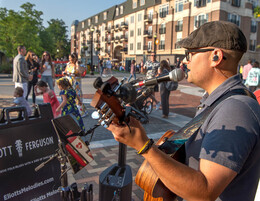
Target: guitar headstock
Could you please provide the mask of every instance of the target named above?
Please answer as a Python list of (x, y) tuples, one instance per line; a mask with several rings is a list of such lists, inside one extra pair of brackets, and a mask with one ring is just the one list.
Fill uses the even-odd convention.
[(93, 85), (97, 90), (94, 96), (90, 105), (97, 109), (92, 115), (92, 117), (96, 116), (95, 117), (103, 127), (108, 127), (111, 122), (113, 121), (116, 123), (121, 124), (125, 119), (125, 115), (124, 104), (122, 100), (117, 96), (117, 93), (120, 89), (126, 79), (125, 77), (120, 83), (119, 83), (117, 78), (116, 78), (112, 76), (111, 78), (104, 82), (103, 82), (101, 77), (98, 77), (95, 81)]

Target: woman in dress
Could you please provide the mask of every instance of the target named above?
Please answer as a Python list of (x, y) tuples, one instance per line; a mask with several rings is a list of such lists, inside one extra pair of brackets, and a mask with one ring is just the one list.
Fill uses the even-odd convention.
[(69, 55), (69, 61), (66, 67), (64, 72), (63, 70), (63, 75), (66, 75), (68, 79), (69, 79), (72, 86), (75, 90), (80, 100), (77, 100), (76, 103), (82, 117), (85, 117), (88, 113), (86, 109), (86, 108), (82, 102), (83, 102), (83, 97), (81, 83), (81, 76), (85, 69), (78, 64), (78, 58), (76, 53), (71, 53), (73, 54)]
[(55, 77), (54, 66), (52, 62), (51, 55), (46, 51), (45, 51), (42, 56), (41, 65), (40, 70), (41, 68), (41, 80), (46, 82), (51, 90), (54, 90), (55, 82)]

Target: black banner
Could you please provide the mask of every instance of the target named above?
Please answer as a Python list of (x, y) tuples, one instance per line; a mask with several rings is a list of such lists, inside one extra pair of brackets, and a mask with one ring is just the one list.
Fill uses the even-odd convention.
[(21, 121), (16, 121), (7, 123), (0, 123), (0, 196), (0, 200), (21, 201), (29, 200), (33, 201), (46, 200), (61, 200), (58, 190), (60, 183), (59, 177), (60, 175), (60, 165), (58, 160), (56, 159), (47, 164), (37, 172), (35, 172), (35, 168), (40, 164), (48, 159), (55, 154), (55, 151), (58, 147), (58, 139), (51, 122), (51, 118), (43, 118), (39, 117), (37, 118), (31, 118)]

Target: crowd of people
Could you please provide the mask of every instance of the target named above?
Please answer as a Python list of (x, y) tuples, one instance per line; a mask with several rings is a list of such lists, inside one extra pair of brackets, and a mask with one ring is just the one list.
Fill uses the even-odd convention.
[[(32, 110), (28, 103), (28, 97), (32, 90), (32, 107), (36, 107), (36, 96), (43, 95), (43, 103), (50, 103), (54, 117), (63, 116), (69, 114), (74, 115), (78, 122), (82, 130), (84, 130), (84, 125), (82, 120), (88, 113), (83, 103), (83, 98), (81, 82), (81, 76), (86, 69), (80, 65), (79, 66), (77, 54), (73, 53), (69, 56), (69, 60), (63, 73), (63, 77), (57, 81), (58, 88), (60, 89), (60, 95), (62, 99), (61, 104), (58, 100), (54, 91), (54, 87), (56, 83), (55, 74), (55, 68), (50, 53), (46, 51), (42, 54), (41, 61), (34, 52), (30, 50), (27, 53), (26, 47), (21, 45), (17, 47), (18, 54), (13, 61), (13, 82), (15, 83), (14, 100), (14, 105), (23, 106), (26, 108), (28, 116), (32, 115)], [(41, 74), (40, 81), (38, 75)]]
[[(253, 201), (260, 175), (260, 141), (259, 136), (260, 132), (260, 107), (253, 94), (259, 85), (260, 79), (259, 62), (249, 60), (247, 64), (238, 69), (239, 63), (243, 55), (247, 50), (247, 41), (241, 30), (233, 23), (221, 21), (214, 21), (202, 25), (187, 37), (178, 42), (179, 46), (186, 49), (183, 61), (178, 58), (175, 67), (183, 69), (187, 74), (187, 81), (196, 85), (205, 91), (195, 117), (187, 129), (181, 130), (183, 135), (187, 137), (187, 130), (192, 130), (184, 145), (185, 153), (184, 164), (177, 161), (154, 146), (154, 141), (148, 137), (144, 128), (136, 119), (130, 117), (130, 122), (126, 125), (119, 125), (112, 122), (108, 128), (116, 140), (133, 148), (144, 157), (166, 187), (181, 199), (188, 200), (219, 200), (223, 201), (242, 200), (248, 200)], [(77, 54), (73, 53), (69, 56), (69, 61), (63, 73), (65, 77), (59, 79), (57, 83), (62, 100), (60, 104), (54, 92), (55, 81), (54, 68), (50, 54), (44, 51), (40, 63), (37, 56), (31, 51), (26, 54), (25, 46), (18, 46), (18, 54), (14, 60), (13, 80), (16, 88), (14, 92), (15, 99), (14, 104), (25, 106), (29, 116), (32, 112), (26, 100), (32, 88), (33, 104), (35, 104), (36, 96), (43, 95), (43, 101), (51, 103), (54, 116), (73, 114), (77, 120), (81, 129), (85, 130), (82, 118), (86, 111), (82, 103), (82, 96), (81, 75), (84, 69), (78, 64)], [(153, 52), (150, 59), (145, 62), (141, 61), (139, 68), (141, 73), (145, 74), (145, 79), (150, 79), (172, 71), (169, 58), (160, 62), (156, 60), (156, 56)], [(169, 100), (171, 91), (167, 89), (166, 83), (162, 82), (158, 85), (152, 87), (152, 97), (157, 109), (162, 105), (162, 118), (168, 118), (169, 112)], [(112, 67), (111, 60), (104, 61), (103, 57), (99, 57), (100, 76), (112, 75)], [(130, 74), (128, 82), (136, 78), (137, 65), (135, 60), (132, 60)], [(155, 98), (154, 93), (160, 91), (161, 102)], [(42, 79), (38, 81), (39, 71)], [(104, 75), (104, 69), (108, 69), (106, 75)]]

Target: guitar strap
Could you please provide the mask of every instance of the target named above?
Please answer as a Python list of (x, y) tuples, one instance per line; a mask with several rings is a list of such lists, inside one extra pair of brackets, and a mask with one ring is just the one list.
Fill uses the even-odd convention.
[(159, 146), (159, 149), (162, 149), (165, 153), (170, 154), (175, 153), (192, 135), (196, 134), (209, 115), (218, 104), (224, 100), (231, 97), (231, 96), (238, 95), (245, 95), (250, 97), (256, 100), (256, 99), (255, 95), (251, 92), (245, 89), (235, 89), (228, 92), (215, 101), (211, 106), (205, 109), (205, 110), (195, 117), (177, 132), (174, 136), (179, 135), (183, 137), (180, 139), (172, 139), (172, 136), (171, 138), (166, 140), (163, 144)]

